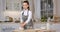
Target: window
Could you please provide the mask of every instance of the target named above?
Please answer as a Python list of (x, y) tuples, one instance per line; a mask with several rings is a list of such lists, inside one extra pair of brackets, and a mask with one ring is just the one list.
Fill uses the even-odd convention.
[(21, 3), (20, 0), (6, 0), (6, 10), (20, 10), (21, 6), (20, 8), (21, 4), (20, 6)]
[(52, 19), (53, 15), (53, 1), (51, 0), (41, 0), (41, 16), (43, 17), (47, 17), (45, 18), (51, 17)]

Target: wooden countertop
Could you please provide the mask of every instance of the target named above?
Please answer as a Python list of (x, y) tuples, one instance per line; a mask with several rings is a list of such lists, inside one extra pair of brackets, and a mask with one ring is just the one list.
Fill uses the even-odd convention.
[(49, 30), (37, 29), (29, 29), (27, 30), (13, 30), (13, 32), (57, 32), (54, 30)]

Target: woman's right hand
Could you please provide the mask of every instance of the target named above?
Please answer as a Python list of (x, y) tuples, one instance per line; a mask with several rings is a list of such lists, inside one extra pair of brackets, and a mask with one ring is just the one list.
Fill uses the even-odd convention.
[(24, 23), (21, 23), (21, 27), (24, 27)]

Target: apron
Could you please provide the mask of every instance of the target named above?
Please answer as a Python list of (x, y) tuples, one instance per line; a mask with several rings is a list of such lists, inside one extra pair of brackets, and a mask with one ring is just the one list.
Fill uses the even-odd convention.
[[(24, 27), (24, 29), (31, 29), (33, 26), (32, 18)], [(28, 10), (27, 16), (24, 15), (24, 11), (22, 14), (22, 18), (24, 22), (28, 19), (28, 17), (29, 13), (28, 15), (29, 11)]]

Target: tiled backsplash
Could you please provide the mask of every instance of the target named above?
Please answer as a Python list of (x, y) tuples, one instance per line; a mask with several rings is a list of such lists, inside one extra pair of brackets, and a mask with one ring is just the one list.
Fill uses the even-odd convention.
[[(20, 18), (20, 11), (6, 11), (4, 12), (4, 18), (6, 18), (6, 16), (8, 16), (13, 18), (13, 22), (15, 20), (15, 18), (18, 19)], [(5, 20), (6, 20), (6, 19)]]

